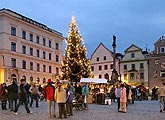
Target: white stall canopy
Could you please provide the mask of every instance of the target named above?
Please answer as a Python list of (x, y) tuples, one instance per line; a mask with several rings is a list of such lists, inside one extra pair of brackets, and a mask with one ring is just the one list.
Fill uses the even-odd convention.
[(91, 78), (81, 78), (80, 82), (94, 83), (107, 83), (107, 80), (105, 79)]

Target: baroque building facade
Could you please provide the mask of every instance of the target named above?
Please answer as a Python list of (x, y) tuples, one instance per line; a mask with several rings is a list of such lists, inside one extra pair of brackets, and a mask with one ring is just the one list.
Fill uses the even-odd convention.
[(148, 63), (147, 56), (148, 52), (146, 51), (142, 51), (142, 49), (133, 44), (125, 50), (125, 52), (124, 56), (121, 60), (120, 67), (121, 65), (121, 78), (122, 82), (125, 82), (129, 84), (130, 85), (135, 86), (143, 84), (147, 87), (148, 87)]
[(150, 53), (148, 57), (149, 65), (149, 87), (151, 88), (155, 87), (159, 87), (163, 84), (160, 83), (165, 82), (165, 37), (163, 36), (161, 37), (155, 42), (154, 46), (154, 50)]
[(26, 82), (34, 81), (32, 82), (38, 81), (36, 82), (42, 83), (46, 81), (47, 79), (51, 79), (54, 81), (58, 78), (61, 73), (60, 67), (61, 69), (62, 49), (62, 42), (64, 38), (63, 37), (61, 33), (50, 28), (43, 24), (31, 19), (24, 16), (8, 9), (1, 9), (0, 12), (0, 83), (6, 82), (7, 84), (11, 82), (12, 80), (16, 80), (19, 82), (20, 79), (26, 79)]
[[(92, 71), (92, 74), (94, 78), (104, 78), (108, 80), (110, 82), (112, 74), (113, 68), (113, 52), (108, 49), (108, 48), (103, 45), (103, 43), (100, 43), (98, 47), (95, 50), (91, 56), (90, 63)], [(116, 70), (119, 74), (120, 73), (120, 69), (119, 71), (120, 67), (119, 62), (120, 61), (117, 57), (115, 62), (116, 64)]]

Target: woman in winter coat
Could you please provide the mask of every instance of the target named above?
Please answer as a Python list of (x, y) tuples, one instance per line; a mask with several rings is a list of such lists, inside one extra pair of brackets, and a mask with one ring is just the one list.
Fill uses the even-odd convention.
[(66, 106), (65, 108), (66, 102), (66, 90), (65, 89), (61, 87), (61, 83), (59, 82), (57, 82), (57, 89), (56, 87), (54, 98), (55, 96), (55, 101), (57, 102), (59, 110), (59, 117), (57, 118), (62, 119), (62, 113), (64, 116), (64, 118), (67, 118), (66, 111)]
[(126, 93), (126, 87), (125, 89), (124, 84), (121, 84), (120, 98), (120, 107), (119, 112), (127, 113), (125, 112), (127, 112), (126, 107), (127, 100)]
[(1, 86), (0, 91), (1, 95), (2, 109), (3, 110), (7, 110), (6, 106), (7, 102), (7, 88), (5, 83), (4, 82)]

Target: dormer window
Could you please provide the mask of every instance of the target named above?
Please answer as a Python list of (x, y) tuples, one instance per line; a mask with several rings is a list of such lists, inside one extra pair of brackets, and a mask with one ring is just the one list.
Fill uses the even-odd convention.
[(99, 61), (99, 57), (97, 57), (97, 61)]
[(104, 62), (106, 60), (106, 56), (104, 56), (103, 60), (104, 58)]
[(131, 58), (135, 58), (135, 53), (131, 53)]

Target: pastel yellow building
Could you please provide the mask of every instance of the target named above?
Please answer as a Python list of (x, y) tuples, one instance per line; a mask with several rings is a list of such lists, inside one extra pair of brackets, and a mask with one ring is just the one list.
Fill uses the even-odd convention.
[(6, 82), (8, 85), (12, 80), (16, 80), (19, 82), (20, 79), (26, 79), (26, 83), (31, 81), (35, 82), (37, 81), (42, 84), (44, 82), (48, 79), (53, 79), (51, 80), (55, 81), (60, 78), (59, 77), (61, 73), (62, 46), (62, 42), (64, 38), (61, 33), (50, 28), (45, 25), (24, 16), (8, 9), (1, 9), (0, 12), (0, 83)]

